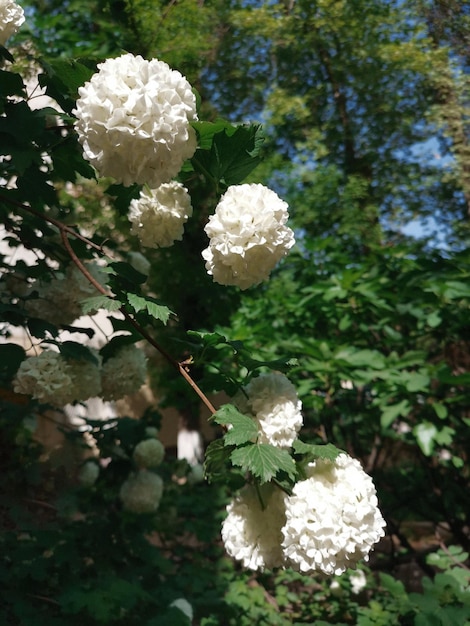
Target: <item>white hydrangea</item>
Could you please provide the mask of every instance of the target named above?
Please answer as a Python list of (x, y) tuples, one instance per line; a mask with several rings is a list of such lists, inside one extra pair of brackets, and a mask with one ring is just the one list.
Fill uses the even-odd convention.
[(277, 447), (289, 448), (295, 439), (302, 425), (303, 421), (301, 410), (302, 404), (293, 385), (286, 376), (280, 373), (269, 373), (253, 379), (244, 389), (245, 393), (241, 392), (237, 394), (233, 400), (240, 412), (253, 415), (258, 424), (259, 430), (258, 439), (260, 443), (267, 443)]
[(134, 460), (140, 467), (149, 468), (156, 467), (162, 463), (165, 453), (165, 449), (161, 441), (157, 439), (147, 439), (138, 443), (134, 449), (133, 456)]
[(4, 45), (9, 38), (17, 32), (25, 20), (24, 11), (22, 7), (17, 4), (14, 0), (0, 0), (0, 44)]
[(34, 398), (44, 403), (49, 403), (60, 408), (74, 400), (72, 381), (68, 364), (59, 353), (49, 350), (45, 350), (38, 355), (29, 357), (22, 361), (14, 379), (14, 389), (15, 393), (30, 395)]
[(137, 235), (144, 246), (151, 247), (169, 247), (177, 240), (182, 240), (185, 222), (192, 214), (191, 198), (186, 188), (180, 183), (174, 181), (160, 185), (157, 189), (141, 190), (139, 198), (131, 201), (128, 218), (132, 224), (131, 230), (132, 234)]
[(136, 183), (154, 188), (170, 180), (178, 174), (184, 161), (193, 155), (197, 145), (195, 132), (189, 122), (197, 119), (195, 97), (187, 80), (177, 71), (173, 70), (165, 63), (156, 59), (148, 60), (132, 54), (125, 54), (117, 58), (109, 59), (98, 65), (99, 71), (81, 88), (74, 112), (77, 118), (76, 129), (86, 157), (102, 176), (111, 176), (126, 186)]
[(115, 400), (138, 391), (145, 381), (147, 372), (146, 358), (144, 352), (134, 344), (132, 344), (121, 348), (103, 364), (102, 369), (101, 381), (102, 385), (102, 398), (105, 400)]
[(206, 224), (205, 231), (210, 240), (209, 245), (202, 253), (208, 273), (213, 276), (215, 282), (225, 285), (235, 285), (244, 290), (267, 279), (278, 261), (286, 255), (295, 242), (293, 231), (286, 224), (288, 217), (288, 205), (275, 192), (260, 184), (243, 184), (229, 187), (217, 206), (215, 212)]
[(121, 487), (120, 492), (120, 498), (125, 509), (137, 513), (150, 513), (156, 511), (160, 503), (163, 492), (163, 482), (160, 477), (152, 472), (143, 469), (138, 472), (131, 474)]
[(263, 510), (256, 488), (247, 484), (240, 493), (227, 507), (227, 516), (222, 525), (222, 537), (227, 553), (248, 568), (254, 570), (261, 570), (282, 566), (284, 562), (281, 546), (282, 538), (281, 530), (285, 522), (285, 510), (284, 500), (286, 496), (282, 491), (269, 485), (263, 485), (260, 490), (264, 506)]
[[(38, 292), (38, 298), (27, 300), (26, 309), (31, 316), (37, 317), (58, 325), (68, 325), (83, 314), (81, 301), (85, 299), (96, 295), (96, 289), (75, 265), (70, 265), (64, 273), (57, 273), (51, 281), (38, 281), (32, 285), (31, 292)], [(103, 275), (98, 265), (89, 262), (86, 266), (92, 277), (100, 283), (104, 282)]]
[(100, 471), (99, 465), (93, 461), (86, 461), (80, 469), (78, 477), (79, 483), (84, 487), (90, 487), (94, 485), (99, 475)]
[(384, 534), (385, 522), (379, 510), (375, 488), (371, 478), (363, 470), (359, 462), (343, 453), (339, 455), (335, 461), (318, 460), (308, 465), (308, 479), (299, 482), (295, 485), (291, 496), (286, 499), (286, 522), (282, 530), (283, 537), (282, 546), (287, 565), (300, 572), (309, 572), (317, 570), (329, 575), (342, 573), (348, 568), (354, 568), (357, 562), (362, 559), (367, 560), (371, 548)]

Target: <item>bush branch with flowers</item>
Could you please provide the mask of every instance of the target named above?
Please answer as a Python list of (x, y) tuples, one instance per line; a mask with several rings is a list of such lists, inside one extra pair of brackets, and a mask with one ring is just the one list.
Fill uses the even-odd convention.
[[(38, 83), (52, 101), (46, 108), (32, 109), (32, 93), (15, 68), (15, 58), (2, 47), (0, 123), (2, 184), (0, 204), (7, 247), (3, 253), (1, 303), (3, 318), (2, 385), (11, 392), (4, 401), (7, 417), (16, 416), (17, 430), (5, 429), (11, 445), (31, 416), (98, 397), (110, 402), (137, 391), (147, 379), (147, 356), (138, 341), (144, 340), (165, 359), (205, 405), (223, 434), (207, 447), (204, 478), (211, 484), (232, 487), (220, 533), (227, 553), (249, 570), (288, 568), (297, 572), (338, 575), (366, 560), (386, 529), (373, 483), (357, 461), (331, 444), (307, 444), (298, 437), (302, 424), (302, 404), (288, 376), (289, 358), (270, 362), (256, 361), (242, 346), (216, 333), (189, 333), (185, 355), (175, 359), (156, 337), (156, 328), (177, 323), (177, 314), (165, 302), (165, 294), (147, 293), (145, 263), (137, 267), (126, 260), (126, 250), (95, 232), (81, 232), (79, 216), (60, 200), (64, 186), (82, 180), (112, 179), (107, 189), (110, 204), (128, 205), (129, 234), (137, 236), (143, 248), (167, 248), (184, 239), (185, 226), (196, 215), (205, 217), (191, 191), (202, 180), (211, 190), (211, 211), (201, 226), (209, 240), (199, 259), (214, 282), (244, 290), (268, 280), (272, 271), (294, 245), (294, 233), (288, 225), (288, 206), (275, 192), (261, 184), (243, 182), (260, 161), (262, 131), (259, 125), (233, 125), (220, 119), (211, 123), (198, 119), (197, 96), (188, 81), (164, 62), (127, 53), (96, 65), (85, 60), (33, 60), (39, 64)], [(194, 614), (190, 603), (180, 595), (184, 588), (179, 552), (170, 538), (176, 514), (168, 503), (176, 489), (158, 432), (161, 417), (151, 411), (138, 421), (118, 417), (106, 423), (88, 416), (85, 422), (106, 465), (92, 458), (80, 465), (77, 498), (57, 512), (66, 522), (64, 537), (54, 535), (50, 546), (26, 530), (18, 537), (18, 522), (14, 515), (7, 545), (22, 540), (36, 574), (25, 577), (29, 595), (42, 606), (52, 604), (55, 623), (62, 624), (67, 614), (96, 623), (142, 623), (141, 605), (147, 606), (146, 625), (191, 623)], [(227, 348), (237, 355), (236, 368), (220, 366), (215, 387), (228, 391), (233, 401), (217, 409), (200, 385), (192, 374), (193, 366), (205, 366), (205, 354)], [(78, 317), (105, 309), (115, 334), (99, 350), (86, 345), (96, 330), (74, 325)], [(57, 584), (64, 565), (73, 541), (83, 544), (84, 554), (77, 577), (63, 590)], [(25, 21), (21, 8), (10, 0), (2, 5), (0, 41), (5, 42)], [(114, 531), (105, 541), (107, 554), (98, 568), (100, 555), (89, 552), (89, 533), (99, 535), (99, 518), (104, 509)], [(117, 576), (111, 553), (122, 546), (127, 564), (137, 563), (136, 581)], [(13, 597), (6, 608), (7, 623), (32, 619)], [(27, 350), (11, 339), (11, 328), (24, 328)], [(147, 536), (158, 528), (159, 537), (146, 556)], [(15, 256), (22, 249), (33, 253), (34, 263)], [(30, 591), (34, 576), (48, 594)], [(84, 341), (64, 339), (64, 331), (80, 333)], [(69, 440), (83, 440), (83, 433), (69, 427)], [(23, 431), (24, 452), (34, 439)], [(85, 593), (88, 577), (97, 591)], [(6, 558), (6, 570), (16, 566)]]

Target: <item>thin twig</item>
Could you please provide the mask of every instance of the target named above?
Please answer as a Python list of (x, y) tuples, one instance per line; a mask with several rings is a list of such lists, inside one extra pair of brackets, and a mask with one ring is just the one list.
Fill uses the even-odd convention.
[[(52, 217), (45, 215), (29, 206), (6, 197), (0, 194), (0, 199), (34, 215), (39, 218), (55, 226), (59, 230), (63, 244), (73, 262), (79, 270), (86, 278), (101, 294), (113, 299), (115, 299), (114, 295), (103, 287), (92, 275), (73, 250), (68, 237), (71, 236), (80, 240), (103, 255), (105, 255), (103, 248), (79, 233), (73, 228)], [(215, 408), (207, 397), (192, 378), (188, 372), (184, 364), (177, 361), (161, 346), (155, 340), (134, 318), (122, 305), (119, 310), (125, 318), (149, 344), (157, 350), (174, 368), (186, 381), (199, 397), (212, 414), (216, 412)]]

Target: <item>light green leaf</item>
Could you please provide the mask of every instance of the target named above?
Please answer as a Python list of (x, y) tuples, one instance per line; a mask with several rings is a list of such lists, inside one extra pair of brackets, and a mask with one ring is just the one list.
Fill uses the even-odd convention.
[(133, 308), (136, 313), (140, 311), (145, 310), (154, 318), (163, 322), (163, 324), (167, 324), (169, 318), (172, 313), (170, 309), (164, 305), (162, 305), (152, 298), (144, 297), (131, 293), (126, 293), (129, 305)]
[(384, 428), (388, 428), (395, 420), (399, 416), (406, 416), (410, 412), (411, 408), (409, 401), (405, 399), (400, 402), (396, 404), (390, 405), (386, 407), (382, 410), (381, 419), (381, 426)]
[(430, 456), (432, 454), (434, 447), (434, 442), (437, 430), (436, 426), (429, 422), (422, 422), (413, 429), (413, 433), (417, 440), (418, 444), (422, 451), (426, 456)]
[(436, 414), (440, 419), (444, 419), (447, 417), (448, 413), (447, 407), (443, 404), (438, 402), (436, 402), (432, 404), (434, 410)]
[(319, 459), (323, 459), (331, 461), (334, 461), (343, 451), (330, 443), (326, 444), (307, 444), (298, 439), (296, 439), (293, 444), (293, 449), (295, 454), (300, 454), (307, 455), (313, 459), (311, 460)]
[(231, 455), (231, 460), (233, 464), (240, 467), (246, 472), (250, 472), (256, 477), (260, 479), (261, 484), (268, 482), (280, 471), (286, 472), (290, 478), (295, 479), (295, 465), (294, 461), (287, 451), (267, 444), (248, 444), (234, 450)]
[(118, 311), (121, 307), (121, 303), (117, 300), (107, 296), (101, 295), (103, 296), (95, 296), (85, 299), (81, 301), (82, 309), (84, 314), (90, 313), (100, 309), (104, 309), (111, 312)]
[(427, 391), (430, 383), (430, 377), (426, 372), (421, 371), (419, 372), (410, 372), (408, 375), (408, 379), (406, 385), (406, 389), (410, 392)]
[(238, 445), (255, 440), (258, 434), (258, 428), (256, 422), (251, 418), (241, 413), (231, 404), (224, 405), (214, 414), (213, 419), (217, 424), (224, 425), (232, 424), (232, 428), (225, 434), (224, 439), (225, 445)]

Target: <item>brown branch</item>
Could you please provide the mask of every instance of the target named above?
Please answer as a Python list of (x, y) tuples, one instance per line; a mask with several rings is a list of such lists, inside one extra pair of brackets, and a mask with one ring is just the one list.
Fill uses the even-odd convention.
[[(52, 224), (59, 230), (63, 244), (69, 255), (72, 261), (89, 282), (102, 294), (112, 299), (116, 300), (115, 296), (103, 287), (91, 274), (73, 250), (68, 237), (72, 236), (82, 241), (102, 254), (105, 255), (102, 247), (95, 244), (72, 228), (53, 218), (43, 214), (29, 206), (5, 197), (0, 194), (0, 199), (32, 214), (41, 219)], [(199, 397), (212, 414), (217, 411), (210, 401), (189, 374), (185, 365), (177, 361), (161, 346), (155, 340), (135, 319), (126, 309), (123, 304), (119, 309), (125, 318), (149, 344), (157, 350), (174, 368), (186, 381)]]

